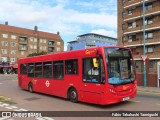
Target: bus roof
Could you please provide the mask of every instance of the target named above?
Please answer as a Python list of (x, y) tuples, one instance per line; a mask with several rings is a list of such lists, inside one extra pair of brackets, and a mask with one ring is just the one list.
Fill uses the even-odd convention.
[[(67, 54), (68, 55), (69, 54), (76, 57), (77, 54), (80, 54), (78, 55), (85, 53), (85, 51), (89, 50), (87, 51), (99, 50), (105, 48), (121, 48), (128, 49), (129, 51), (129, 49), (124, 47), (118, 46), (102, 46), (100, 47), (95, 47), (89, 48), (78, 50), (67, 51), (56, 53), (53, 54), (53, 53), (42, 55), (29, 57), (21, 58), (17, 61), (19, 61), (28, 59), (29, 60), (34, 59), (38, 59), (46, 57), (48, 57), (48, 58), (53, 56), (53, 55), (62, 58), (59, 56), (63, 56)], [(40, 59), (39, 61), (41, 61)]]

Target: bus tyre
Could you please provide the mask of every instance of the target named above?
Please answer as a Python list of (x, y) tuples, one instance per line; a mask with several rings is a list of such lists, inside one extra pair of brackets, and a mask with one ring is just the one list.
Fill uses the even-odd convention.
[(75, 103), (78, 102), (78, 94), (76, 90), (77, 89), (71, 88), (69, 93), (69, 97), (70, 101)]
[(29, 83), (28, 88), (29, 92), (33, 93), (31, 92), (33, 92), (33, 87), (32, 83)]

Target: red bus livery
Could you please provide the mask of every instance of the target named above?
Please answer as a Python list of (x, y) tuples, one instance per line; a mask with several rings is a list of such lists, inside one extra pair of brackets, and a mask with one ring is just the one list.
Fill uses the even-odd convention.
[(48, 94), (69, 99), (73, 102), (77, 102), (79, 101), (97, 104), (103, 105), (116, 103), (124, 101), (136, 97), (136, 93), (137, 85), (135, 67), (132, 55), (130, 49), (125, 48), (121, 47), (98, 47), (96, 48), (92, 48), (81, 50), (51, 54), (25, 58), (19, 59), (18, 64), (18, 81), (19, 87), (30, 91), (31, 92), (36, 92)]

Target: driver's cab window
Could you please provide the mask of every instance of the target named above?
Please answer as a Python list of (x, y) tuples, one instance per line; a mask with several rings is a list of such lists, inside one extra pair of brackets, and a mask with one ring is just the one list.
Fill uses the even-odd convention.
[(101, 64), (103, 64), (102, 62), (104, 61), (100, 60), (101, 59), (96, 57), (94, 58), (89, 58), (83, 59), (83, 81), (86, 82), (90, 82), (97, 83), (101, 82), (102, 78), (101, 75), (103, 70), (104, 73), (104, 67), (103, 69)]

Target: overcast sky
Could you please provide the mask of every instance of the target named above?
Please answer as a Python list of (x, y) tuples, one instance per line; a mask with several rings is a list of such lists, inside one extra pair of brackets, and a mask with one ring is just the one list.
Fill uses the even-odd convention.
[(37, 25), (39, 30), (53, 33), (57, 33), (57, 31), (59, 31), (61, 36), (64, 41), (66, 47), (68, 41), (70, 41), (77, 37), (79, 35), (89, 33), (97, 33), (99, 34), (117, 38), (117, 0), (1, 0), (0, 3), (0, 22), (2, 25), (5, 21), (9, 21), (9, 25), (33, 29), (35, 25)]

